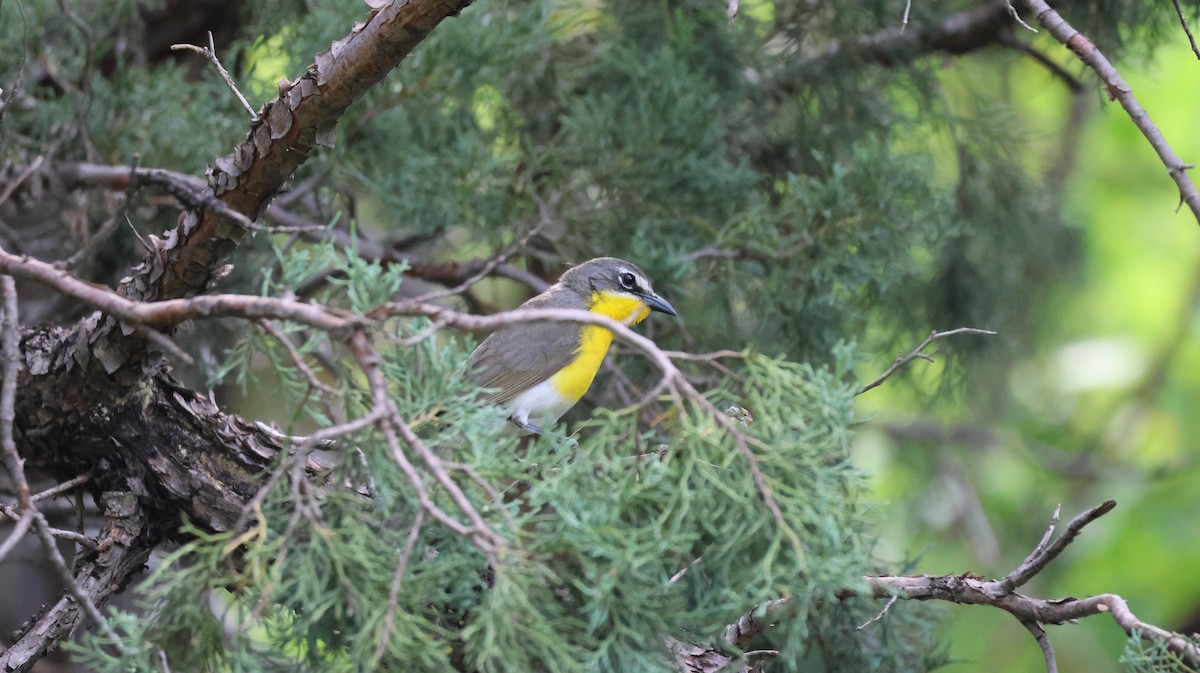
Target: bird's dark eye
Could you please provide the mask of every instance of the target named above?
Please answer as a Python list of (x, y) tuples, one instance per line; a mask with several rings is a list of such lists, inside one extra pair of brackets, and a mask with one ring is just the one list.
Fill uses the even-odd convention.
[(617, 277), (623, 289), (632, 290), (637, 288), (637, 284), (636, 277), (631, 273), (627, 272), (623, 272)]

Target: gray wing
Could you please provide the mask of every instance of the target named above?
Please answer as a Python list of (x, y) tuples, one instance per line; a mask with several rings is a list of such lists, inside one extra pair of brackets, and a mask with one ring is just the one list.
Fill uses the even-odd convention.
[[(514, 325), (500, 329), (490, 335), (476, 348), (471, 357), (472, 378), (478, 386), (499, 389), (482, 397), (484, 402), (502, 405), (506, 404), (522, 393), (552, 376), (573, 360), (579, 347), (580, 324), (560, 322), (539, 322)], [(521, 308), (544, 307), (543, 295), (524, 303)]]

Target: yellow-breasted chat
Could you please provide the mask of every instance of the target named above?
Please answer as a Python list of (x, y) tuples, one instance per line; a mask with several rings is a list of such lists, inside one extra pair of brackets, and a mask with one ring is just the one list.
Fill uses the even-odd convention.
[[(511, 421), (527, 433), (541, 434), (543, 426), (554, 423), (581, 399), (590, 386), (614, 338), (612, 331), (599, 326), (552, 322), (538, 322), (504, 327), (491, 334), (473, 352), (470, 362), (475, 382), (482, 387), (495, 390), (482, 398), (485, 403), (497, 404), (506, 410)], [(671, 304), (655, 293), (645, 275), (635, 264), (617, 258), (603, 257), (584, 262), (566, 271), (556, 284), (522, 304), (520, 308), (548, 308), (581, 309), (607, 316), (628, 325), (640, 323), (653, 311), (677, 315)]]

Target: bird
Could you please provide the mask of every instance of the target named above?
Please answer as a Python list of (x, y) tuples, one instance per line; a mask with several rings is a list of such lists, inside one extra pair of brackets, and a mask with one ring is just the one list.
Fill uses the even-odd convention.
[[(474, 384), (490, 390), (481, 397), (482, 403), (498, 405), (508, 412), (508, 418), (525, 435), (542, 435), (544, 427), (554, 423), (580, 400), (589, 388), (615, 336), (610, 330), (596, 325), (547, 321), (504, 326), (485, 338), (472, 353), (469, 363)], [(653, 290), (645, 274), (633, 263), (613, 257), (600, 257), (579, 264), (564, 272), (557, 283), (522, 304), (519, 309), (580, 309), (607, 316), (627, 325), (639, 324), (654, 311), (677, 317), (675, 308)]]

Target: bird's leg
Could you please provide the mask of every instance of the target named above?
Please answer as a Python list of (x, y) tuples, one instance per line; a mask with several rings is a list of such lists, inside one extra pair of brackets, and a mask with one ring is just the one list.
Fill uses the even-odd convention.
[(531, 424), (516, 417), (514, 415), (508, 419), (524, 432), (528, 434), (541, 436), (545, 433), (541, 427)]

